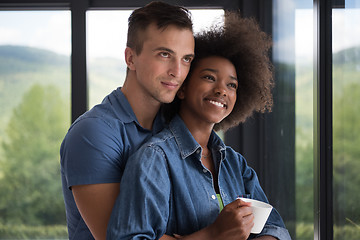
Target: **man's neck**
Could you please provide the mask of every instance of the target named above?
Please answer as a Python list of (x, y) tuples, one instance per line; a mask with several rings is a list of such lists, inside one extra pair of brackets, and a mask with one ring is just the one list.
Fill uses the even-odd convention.
[(161, 103), (154, 100), (155, 101), (149, 101), (146, 97), (142, 96), (141, 92), (135, 90), (130, 87), (125, 81), (124, 85), (121, 90), (127, 99), (130, 104), (135, 115), (140, 125), (144, 128), (152, 130), (154, 120), (160, 108), (161, 104)]

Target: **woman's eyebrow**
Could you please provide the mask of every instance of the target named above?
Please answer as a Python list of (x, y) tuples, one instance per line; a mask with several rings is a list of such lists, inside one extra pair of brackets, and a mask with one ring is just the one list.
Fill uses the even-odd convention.
[[(213, 72), (214, 73), (218, 73), (219, 71), (215, 69), (210, 68), (206, 68), (204, 69), (203, 69), (199, 72), (201, 73), (207, 71)], [(238, 78), (234, 76), (230, 75), (229, 77), (233, 80), (238, 81)]]
[(236, 81), (238, 81), (238, 78), (233, 76), (230, 76), (230, 78)]
[(208, 71), (216, 73), (218, 73), (218, 70), (210, 68), (204, 68), (206, 69), (202, 69), (200, 72)]

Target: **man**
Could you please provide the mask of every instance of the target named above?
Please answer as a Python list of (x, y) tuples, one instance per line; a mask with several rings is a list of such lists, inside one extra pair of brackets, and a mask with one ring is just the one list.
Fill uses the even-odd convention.
[(119, 185), (127, 159), (144, 142), (163, 128), (162, 118), (158, 114), (161, 104), (171, 102), (188, 73), (194, 54), (194, 41), (190, 14), (186, 9), (159, 2), (153, 2), (142, 8), (135, 10), (129, 18), (128, 39), (125, 51), (125, 60), (127, 64), (127, 74), (123, 87), (116, 90), (107, 96), (100, 105), (96, 106), (81, 116), (73, 123), (64, 139), (60, 149), (61, 161), (61, 172), (69, 235), (69, 239), (105, 239), (107, 226), (115, 200), (120, 190)]

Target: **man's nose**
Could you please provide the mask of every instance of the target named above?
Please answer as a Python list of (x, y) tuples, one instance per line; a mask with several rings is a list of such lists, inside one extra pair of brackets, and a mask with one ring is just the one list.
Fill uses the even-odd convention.
[(173, 59), (171, 62), (171, 64), (169, 70), (169, 75), (173, 77), (178, 77), (182, 74), (181, 73), (182, 68), (181, 61), (180, 59)]

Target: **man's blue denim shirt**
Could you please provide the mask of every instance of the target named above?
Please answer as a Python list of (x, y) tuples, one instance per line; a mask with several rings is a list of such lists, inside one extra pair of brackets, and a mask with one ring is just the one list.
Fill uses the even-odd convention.
[[(121, 183), (119, 196), (114, 207), (107, 231), (107, 239), (158, 239), (164, 234), (171, 235), (175, 234), (186, 235), (200, 230), (213, 223), (219, 214), (219, 203), (214, 189), (212, 175), (208, 169), (201, 164), (201, 156), (202, 148), (195, 140), (180, 117), (176, 115), (168, 127), (145, 144), (128, 160)], [(235, 200), (239, 196), (246, 197), (268, 202), (266, 197), (260, 185), (255, 171), (248, 166), (243, 156), (224, 144), (214, 131), (209, 139), (209, 145), (219, 170), (218, 183), (224, 206)], [(263, 235), (270, 235), (280, 239), (291, 239), (281, 217), (274, 208), (263, 230), (259, 235), (251, 235), (250, 239)]]
[(90, 231), (80, 213), (75, 202), (71, 187), (75, 185), (113, 183), (120, 183), (123, 170), (129, 157), (144, 143), (154, 135), (162, 130), (165, 124), (159, 113), (155, 119), (152, 130), (142, 128), (138, 122), (130, 104), (121, 90), (120, 87), (104, 98), (103, 102), (82, 115), (72, 124), (61, 145), (60, 153), (61, 159), (61, 172), (63, 192), (69, 237), (69, 240), (89, 240), (94, 239)]

